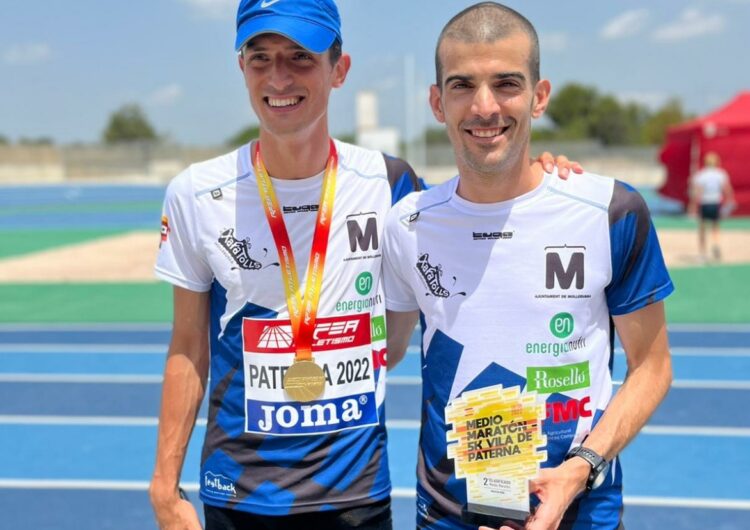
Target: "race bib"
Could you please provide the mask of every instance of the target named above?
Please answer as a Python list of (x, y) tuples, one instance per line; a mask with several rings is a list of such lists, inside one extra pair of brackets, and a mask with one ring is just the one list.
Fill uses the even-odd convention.
[(246, 414), (246, 432), (281, 436), (323, 434), (378, 424), (378, 417), (375, 393), (375, 369), (372, 352), (370, 314), (359, 315), (318, 318), (313, 335), (312, 348), (315, 362), (322, 367), (326, 379), (325, 390), (319, 400), (303, 403), (291, 400), (284, 391), (283, 381), (286, 371), (292, 364), (295, 356), (291, 324), (290, 320), (269, 320), (245, 318), (242, 324)]

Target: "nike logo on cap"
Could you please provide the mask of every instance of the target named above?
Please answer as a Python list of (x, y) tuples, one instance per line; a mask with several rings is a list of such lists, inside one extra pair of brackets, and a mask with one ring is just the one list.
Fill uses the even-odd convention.
[(281, 0), (263, 0), (260, 5), (261, 8), (267, 8)]

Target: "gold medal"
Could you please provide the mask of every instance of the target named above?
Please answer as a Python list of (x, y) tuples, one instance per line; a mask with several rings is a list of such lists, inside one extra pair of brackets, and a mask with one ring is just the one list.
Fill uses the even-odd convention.
[(290, 397), (298, 402), (307, 402), (312, 401), (320, 397), (324, 390), (326, 381), (323, 369), (312, 360), (296, 360), (286, 371), (283, 381), (285, 390)]

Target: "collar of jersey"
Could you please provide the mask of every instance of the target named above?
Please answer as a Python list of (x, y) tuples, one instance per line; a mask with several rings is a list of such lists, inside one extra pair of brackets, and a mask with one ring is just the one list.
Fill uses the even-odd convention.
[(457, 195), (456, 191), (460, 177), (453, 178), (450, 201), (452, 206), (458, 210), (467, 213), (475, 215), (495, 215), (501, 212), (515, 208), (524, 207), (534, 202), (545, 190), (548, 186), (551, 178), (555, 178), (553, 174), (545, 173), (539, 185), (532, 190), (520, 196), (504, 201), (493, 203), (477, 203), (469, 201)]

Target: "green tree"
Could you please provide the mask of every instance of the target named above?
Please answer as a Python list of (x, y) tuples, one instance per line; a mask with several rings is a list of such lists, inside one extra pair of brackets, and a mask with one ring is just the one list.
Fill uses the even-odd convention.
[(566, 85), (556, 94), (551, 97), (545, 114), (560, 130), (569, 130), (578, 134), (588, 132), (588, 126), (592, 115), (599, 99), (599, 95), (595, 88), (573, 83)]
[(135, 104), (126, 104), (110, 115), (108, 123), (103, 134), (103, 139), (105, 143), (112, 144), (124, 142), (143, 141), (153, 141), (157, 139), (157, 134), (139, 105)]
[(3, 135), (0, 134), (0, 145), (8, 145), (9, 143), (9, 141), (7, 137)]
[(427, 145), (435, 145), (448, 144), (450, 143), (445, 126), (439, 127), (430, 127), (425, 130), (425, 141)]
[(641, 137), (644, 142), (650, 144), (662, 144), (666, 136), (666, 132), (669, 127), (683, 122), (690, 118), (683, 110), (681, 102), (677, 99), (671, 99), (646, 120), (643, 126)]
[(49, 146), (54, 144), (53, 138), (47, 137), (37, 137), (33, 138), (21, 137), (18, 141), (18, 145), (31, 146)]
[(647, 109), (635, 103), (623, 105), (613, 96), (606, 95), (599, 98), (591, 114), (589, 127), (591, 136), (597, 139), (604, 145), (618, 145), (633, 144), (639, 141), (641, 128), (648, 115)]

